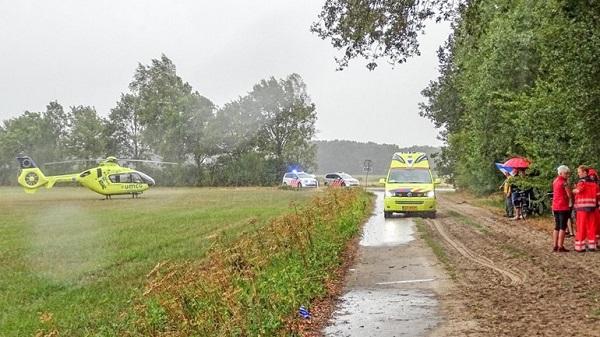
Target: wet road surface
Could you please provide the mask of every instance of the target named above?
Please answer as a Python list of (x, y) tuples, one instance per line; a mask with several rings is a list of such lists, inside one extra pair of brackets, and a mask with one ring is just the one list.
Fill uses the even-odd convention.
[[(392, 218), (386, 221), (383, 217), (382, 211), (371, 217), (369, 221), (363, 229), (362, 237), (360, 241), (360, 246), (373, 247), (398, 246), (399, 245), (406, 244), (414, 240), (414, 223), (410, 219)], [(378, 196), (376, 203), (376, 210), (383, 210), (383, 198)]]
[(438, 314), (439, 308), (436, 293), (444, 288), (447, 278), (429, 247), (416, 238), (414, 219), (399, 217), (384, 219), (383, 212), (383, 193), (378, 191), (374, 214), (364, 227), (357, 260), (355, 264), (349, 272), (343, 295), (329, 324), (324, 330), (325, 336), (427, 336), (441, 320)]

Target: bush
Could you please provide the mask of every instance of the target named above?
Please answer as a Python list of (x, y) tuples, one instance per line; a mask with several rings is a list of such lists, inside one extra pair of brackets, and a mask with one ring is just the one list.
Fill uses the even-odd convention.
[(142, 303), (136, 307), (139, 319), (135, 324), (133, 335), (172, 336), (268, 336), (290, 334), (285, 325), (302, 304), (306, 306), (314, 299), (324, 294), (326, 281), (341, 262), (341, 254), (347, 242), (359, 232), (361, 222), (370, 211), (370, 195), (359, 189), (329, 189), (321, 195), (316, 196), (308, 206), (294, 209), (291, 213), (277, 218), (258, 231), (247, 234), (230, 243), (225, 236), (220, 238), (204, 260), (180, 265), (167, 265), (152, 273)]

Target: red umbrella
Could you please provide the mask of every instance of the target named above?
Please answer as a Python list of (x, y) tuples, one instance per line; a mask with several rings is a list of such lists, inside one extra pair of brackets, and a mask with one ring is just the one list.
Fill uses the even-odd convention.
[(517, 169), (524, 169), (528, 168), (530, 164), (529, 160), (526, 159), (521, 157), (515, 157), (506, 161), (503, 165)]

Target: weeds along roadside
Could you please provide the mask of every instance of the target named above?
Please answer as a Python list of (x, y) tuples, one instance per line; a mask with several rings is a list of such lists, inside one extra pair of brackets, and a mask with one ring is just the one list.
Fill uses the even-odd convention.
[(438, 259), (443, 265), (451, 279), (454, 280), (457, 278), (456, 271), (449, 258), (447, 254), (445, 249), (429, 224), (424, 220), (420, 218), (415, 219), (416, 227), (421, 239), (430, 247)]
[(358, 234), (362, 221), (371, 211), (372, 196), (360, 189), (331, 188), (315, 197), (304, 207), (292, 206), (292, 212), (274, 219), (260, 230), (246, 234), (234, 241), (219, 238), (203, 261), (181, 264), (162, 264), (149, 273), (144, 297), (137, 302), (132, 315), (123, 315), (130, 322), (123, 324), (128, 328), (121, 334), (128, 336), (257, 336), (290, 335), (293, 331), (286, 331), (286, 322), (296, 315), (300, 305), (308, 306), (312, 300), (326, 294), (325, 283), (342, 261), (342, 253), (348, 241)]

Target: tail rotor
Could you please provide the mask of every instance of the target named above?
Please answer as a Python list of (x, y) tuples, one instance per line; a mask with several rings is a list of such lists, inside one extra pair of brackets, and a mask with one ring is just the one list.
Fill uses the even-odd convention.
[(35, 193), (37, 189), (47, 184), (48, 180), (42, 172), (31, 158), (27, 156), (20, 156), (16, 158), (20, 166), (20, 173), (18, 179), (18, 183), (24, 188), (26, 193)]

